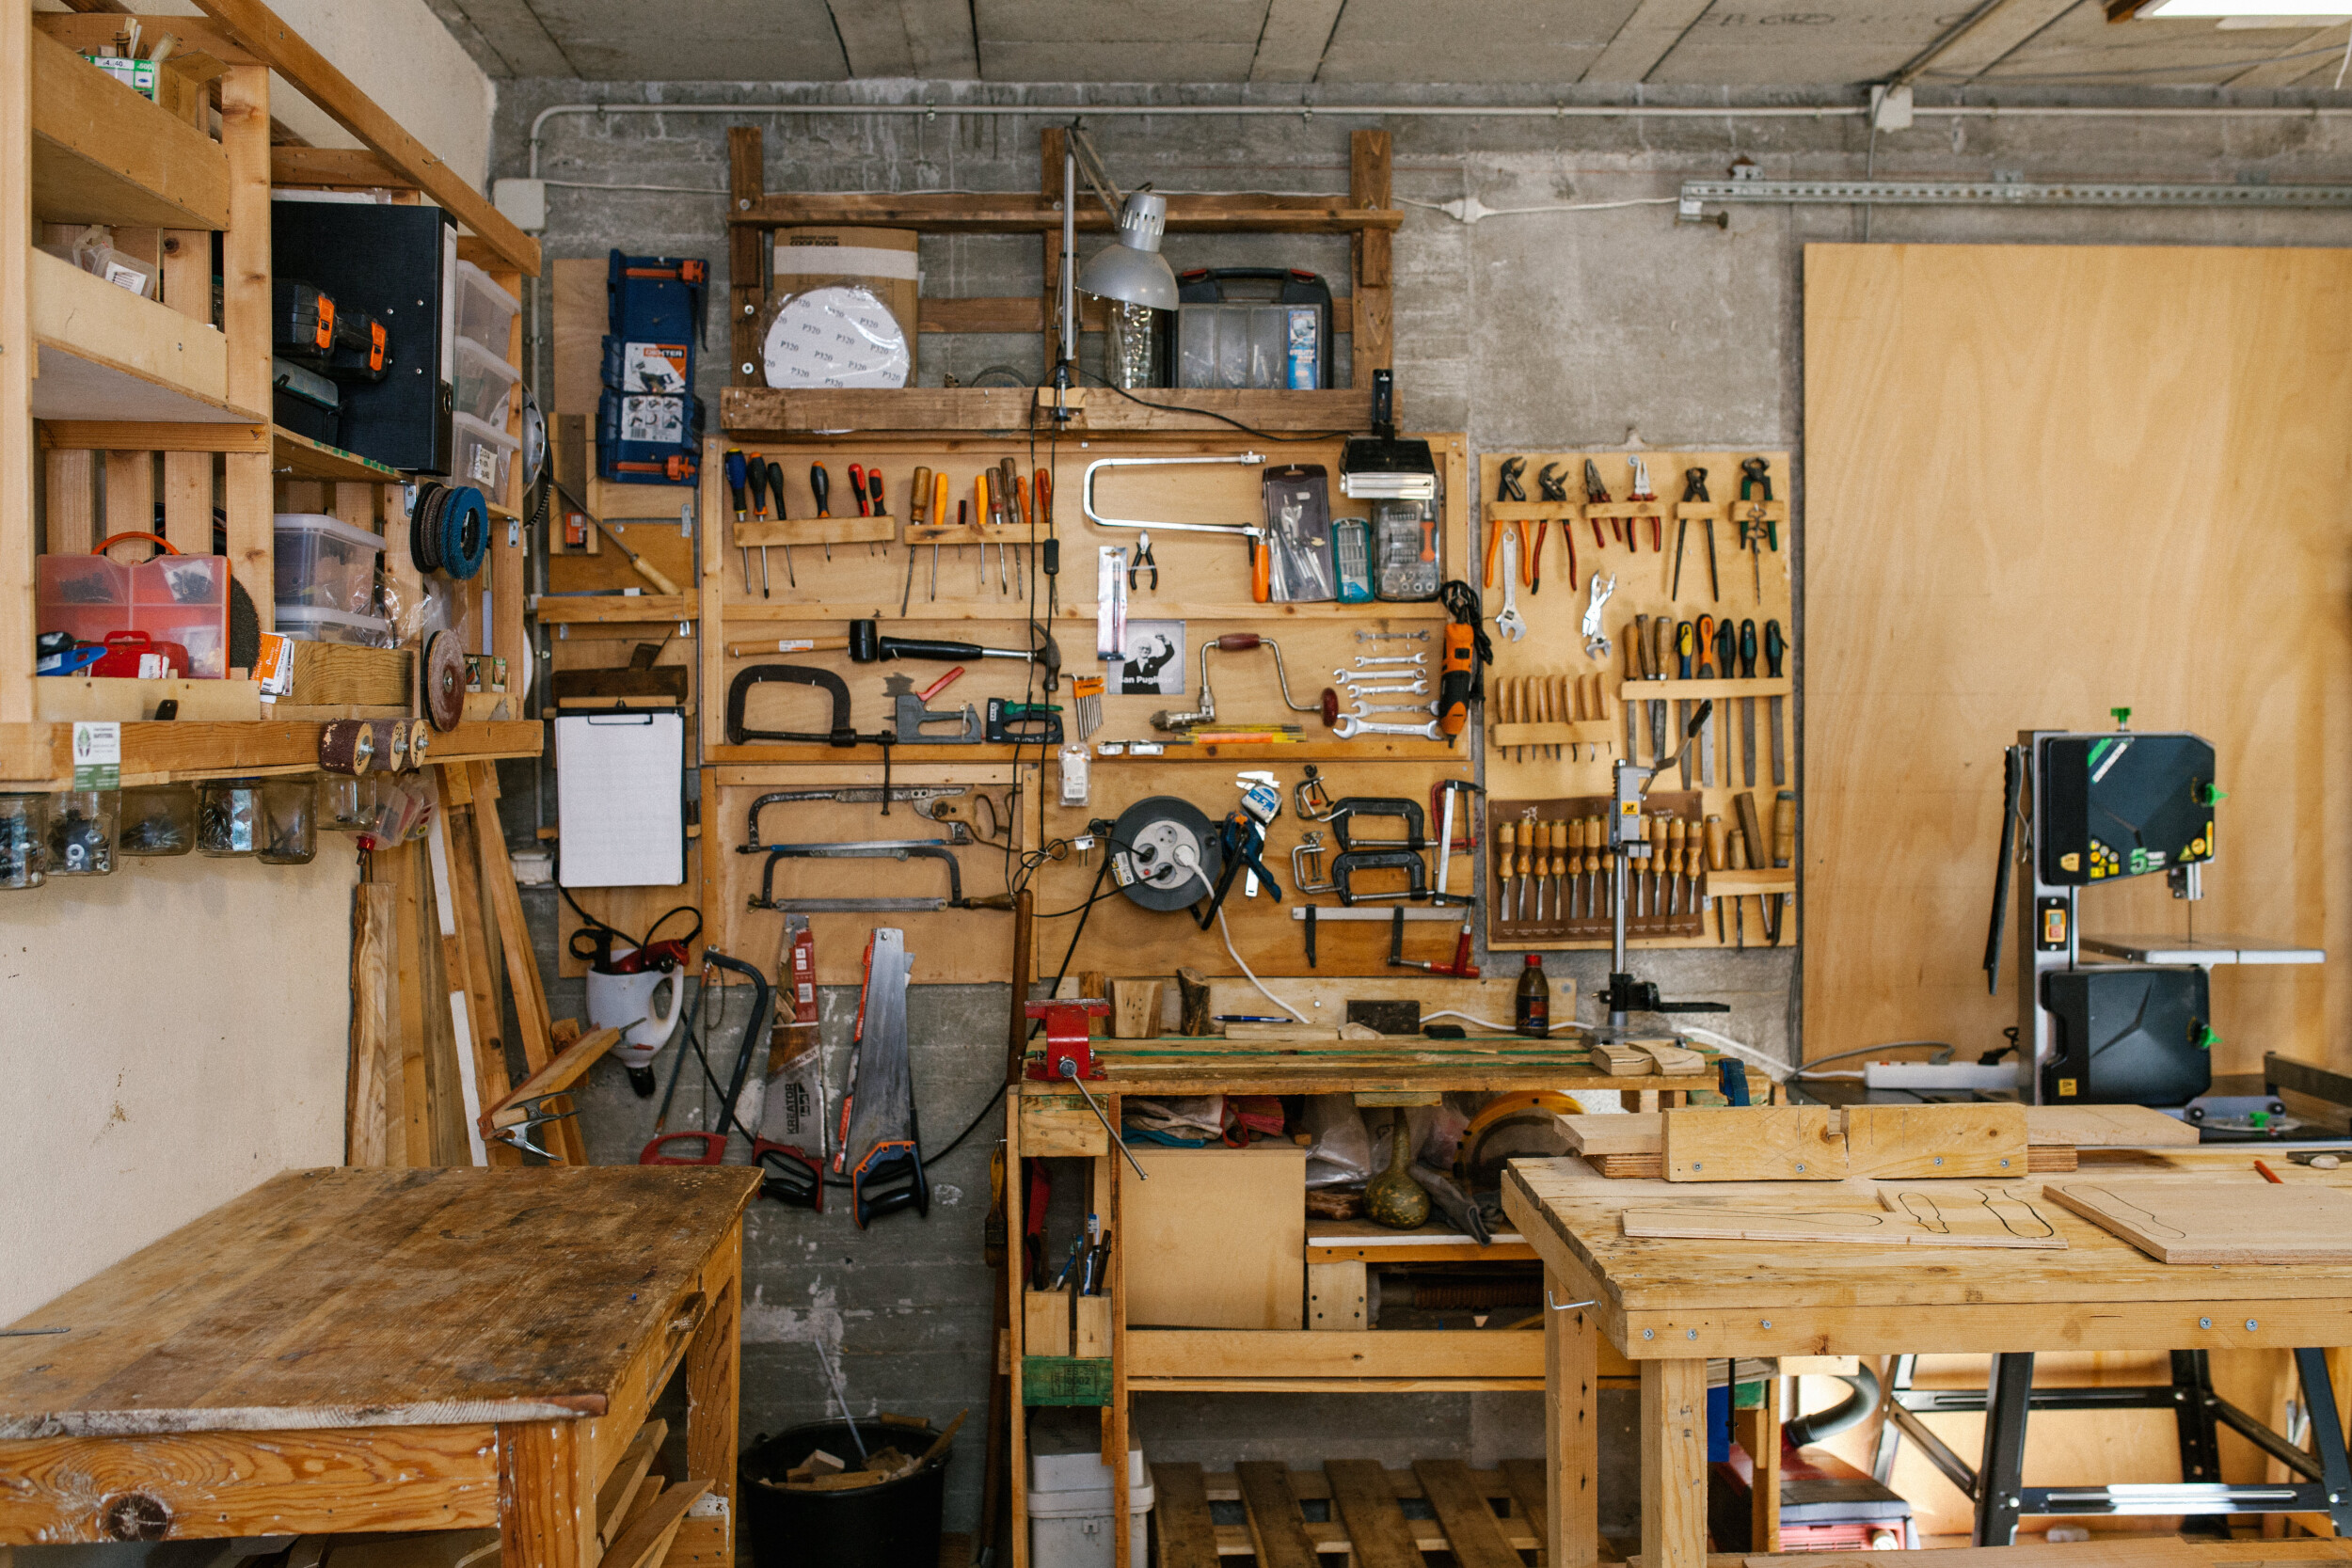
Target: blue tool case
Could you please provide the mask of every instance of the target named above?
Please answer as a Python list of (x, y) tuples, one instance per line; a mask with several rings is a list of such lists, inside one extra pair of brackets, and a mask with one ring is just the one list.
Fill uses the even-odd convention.
[(690, 483), (694, 480), (705, 411), (693, 389), (696, 358), (705, 328), (708, 265), (697, 258), (631, 257), (613, 249), (608, 259), (608, 334), (604, 337), (597, 427), (597, 472), (608, 481), (645, 483)]

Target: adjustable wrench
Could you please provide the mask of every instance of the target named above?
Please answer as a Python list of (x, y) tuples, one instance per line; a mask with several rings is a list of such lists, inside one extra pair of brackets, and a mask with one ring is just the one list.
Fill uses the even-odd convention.
[(1613, 642), (1604, 635), (1601, 610), (1613, 593), (1615, 582), (1613, 575), (1604, 579), (1597, 572), (1588, 578), (1590, 599), (1581, 623), (1586, 655), (1597, 661), (1607, 663), (1613, 652)]
[(1495, 618), (1495, 630), (1507, 641), (1515, 642), (1523, 639), (1527, 633), (1527, 626), (1515, 602), (1518, 578), (1518, 538), (1508, 532), (1502, 538), (1504, 606)]

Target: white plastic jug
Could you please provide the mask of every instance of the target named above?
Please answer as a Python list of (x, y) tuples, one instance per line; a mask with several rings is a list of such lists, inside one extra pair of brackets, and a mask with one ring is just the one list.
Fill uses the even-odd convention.
[[(590, 973), (586, 977), (586, 998), (591, 1028), (620, 1027), (625, 1033), (612, 1053), (629, 1070), (633, 1079), (649, 1072), (651, 1061), (671, 1037), (681, 1013), (684, 986), (680, 974), (655, 970), (633, 974)], [(656, 1012), (655, 998), (664, 986), (668, 988), (663, 1010)], [(612, 951), (615, 961), (626, 958), (634, 949), (617, 944)]]

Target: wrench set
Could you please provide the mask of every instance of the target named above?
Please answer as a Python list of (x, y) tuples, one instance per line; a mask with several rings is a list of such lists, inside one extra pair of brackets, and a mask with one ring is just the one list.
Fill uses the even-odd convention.
[[(1605, 863), (1605, 836), (1594, 832), (1591, 851), (1579, 841), (1607, 818), (1613, 765), (1621, 758), (1649, 767), (1671, 758), (1646, 799), (1665, 886), (1651, 905), (1649, 859), (1636, 860), (1640, 885), (1628, 891), (1634, 937), (1741, 945), (1751, 924), (1743, 905), (1754, 894), (1757, 934), (1794, 886), (1793, 621), (1788, 548), (1789, 459), (1784, 451), (1493, 453), (1483, 460), (1477, 559), (1496, 660), (1486, 680), (1485, 731), (1493, 828), (1524, 833), (1510, 854), (1530, 862), (1525, 881), (1493, 895), (1487, 935), (1498, 945), (1595, 945), (1608, 941), (1608, 900), (1582, 906), (1574, 867), (1588, 854)], [(1683, 747), (1677, 740), (1703, 704), (1711, 705), (1699, 735)], [(1795, 927), (1777, 918), (1768, 927), (1785, 939)], [(1550, 863), (1558, 858), (1565, 887), (1555, 892)]]

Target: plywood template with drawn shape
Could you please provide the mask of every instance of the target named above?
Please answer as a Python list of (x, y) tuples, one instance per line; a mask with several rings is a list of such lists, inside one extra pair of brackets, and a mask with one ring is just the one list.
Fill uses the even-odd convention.
[(1836, 1180), (1849, 1174), (1840, 1112), (1824, 1106), (1759, 1106), (1733, 1108), (1674, 1108), (1663, 1113), (1661, 1144), (1665, 1179), (1670, 1181)]
[[(1780, 1209), (1703, 1201), (1625, 1211), (1620, 1219), (1621, 1233), (1630, 1238), (1695, 1241), (1727, 1241), (1972, 1248), (2063, 1249), (2064, 1239), (2026, 1205), (2025, 1215), (1997, 1215), (1981, 1197), (1972, 1206), (1960, 1196), (1967, 1188), (1905, 1208), (1883, 1206), (1878, 1209), (1792, 1203)], [(2038, 1220), (2042, 1235), (2032, 1234)]]
[(2082, 1180), (2044, 1183), (2043, 1195), (2167, 1264), (2352, 1263), (2352, 1192), (2307, 1181), (2277, 1184), (2250, 1180), (2188, 1180), (2161, 1178), (2114, 1180)]
[(1990, 1245), (2063, 1249), (2067, 1243), (2047, 1216), (2035, 1208), (2022, 1189), (1989, 1184), (1935, 1182), (1915, 1186), (1881, 1185), (1879, 1196), (1883, 1209), (1911, 1220), (1947, 1245)]
[(1995, 1178), (2022, 1174), (2026, 1170), (2027, 1117), (2024, 1107), (2014, 1104), (1853, 1105), (1844, 1111), (1844, 1131), (1850, 1174), (1878, 1178)]

